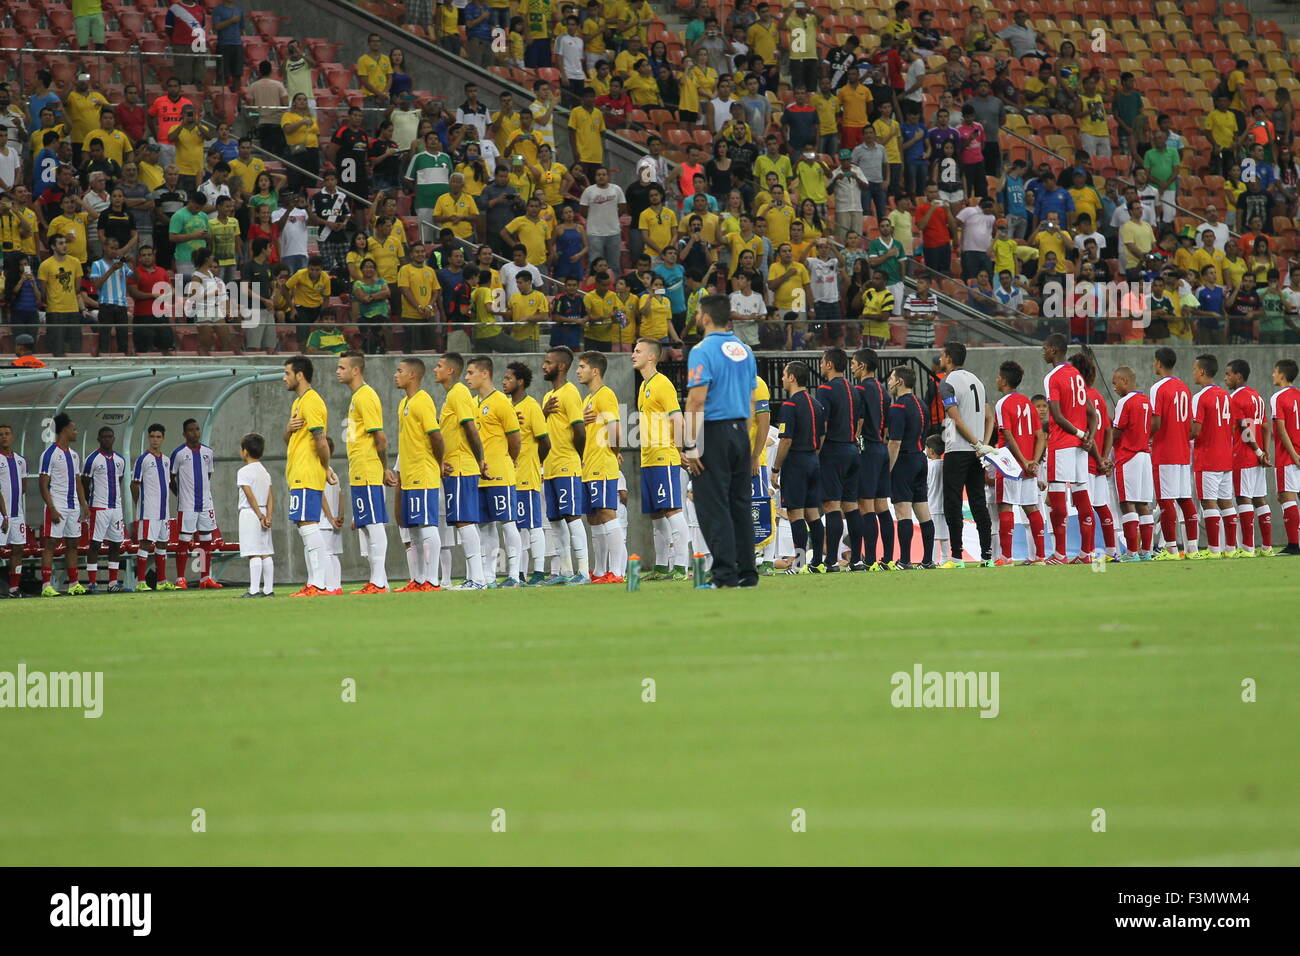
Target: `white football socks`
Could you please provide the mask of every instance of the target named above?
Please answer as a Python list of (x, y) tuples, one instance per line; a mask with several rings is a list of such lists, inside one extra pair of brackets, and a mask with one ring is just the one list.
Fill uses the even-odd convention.
[(652, 519), (652, 523), (654, 547), (654, 567), (667, 567), (670, 561), (670, 542), (669, 521), (667, 517)]
[(572, 577), (573, 569), (569, 523), (565, 518), (560, 519), (550, 522), (555, 550), (556, 564), (556, 573), (565, 577)]
[(691, 557), (690, 544), (690, 529), (684, 512), (680, 511), (665, 518), (668, 524), (670, 545), (669, 556), (671, 566), (675, 568), (685, 568), (689, 566)]
[(579, 519), (572, 522), (565, 521), (576, 568), (576, 573), (589, 577), (591, 572), (585, 528), (582, 521)]
[(415, 527), (412, 550), (416, 555), (419, 577), (412, 579), (435, 586), (439, 585), (440, 531), (437, 525)]
[(313, 586), (319, 589), (325, 589), (324, 562), (324, 542), (317, 523), (300, 524), (298, 528), (303, 543), (308, 572), (307, 586)]
[(380, 588), (388, 588), (388, 581), (386, 571), (386, 560), (387, 542), (386, 525), (378, 523), (367, 525), (366, 530), (369, 542), (369, 551), (370, 583)]
[(528, 530), (529, 544), (532, 560), (532, 572), (544, 572), (546, 559), (546, 536), (543, 528), (533, 528)]
[(480, 537), (478, 527), (474, 525), (466, 525), (458, 528), (459, 535), (463, 549), (466, 563), (466, 577), (467, 581), (486, 585), (483, 572)]
[[(268, 594), (272, 594), (274, 589), (274, 560), (272, 556), (266, 556), (261, 559), (262, 565), (262, 583), (263, 593)], [(257, 559), (253, 559), (255, 563)]]

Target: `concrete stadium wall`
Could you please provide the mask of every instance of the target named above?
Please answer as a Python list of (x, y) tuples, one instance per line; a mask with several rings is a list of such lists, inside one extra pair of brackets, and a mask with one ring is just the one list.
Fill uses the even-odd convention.
[[(283, 472), (285, 445), (282, 437), (291, 401), (279, 382), (258, 383), (241, 391), (221, 410), (212, 432), (211, 442), (218, 459), (214, 481), (216, 506), (223, 531), (233, 537), (236, 533), (237, 492), (232, 483), (239, 465), (239, 438), (252, 430), (267, 437), (267, 462), (282, 516), (287, 503)], [(1027, 370), (1023, 391), (1033, 395), (1047, 370), (1038, 347), (970, 349), (966, 367), (991, 389), (1000, 363), (1012, 358)], [(350, 393), (334, 379), (334, 359), (314, 356), (315, 383), (330, 409), (330, 433), (336, 443), (335, 470), (345, 461), (341, 437)], [(1137, 371), (1140, 386), (1147, 389), (1155, 379), (1151, 366), (1153, 346), (1101, 346), (1094, 349), (1101, 369), (1101, 390), (1113, 402), (1108, 380), (1115, 367), (1128, 364)], [(1271, 393), (1270, 371), (1276, 359), (1295, 356), (1300, 350), (1285, 346), (1236, 346), (1213, 349), (1223, 366), (1231, 358), (1245, 358), (1252, 366), (1251, 384), (1265, 396)], [(629, 550), (643, 554), (652, 553), (650, 524), (639, 512), (639, 457), (634, 449), (624, 451), (624, 472), (629, 488)], [(367, 359), (367, 378), (384, 400), (387, 433), (395, 444), (397, 394), (391, 379), (399, 356), (373, 356)], [(278, 574), (283, 581), (300, 581), (306, 575), (300, 542), (294, 530), (281, 518), (275, 528)], [(103, 413), (79, 413), (80, 442), (85, 452), (94, 448), (94, 434), (101, 422), (113, 424), (119, 435), (119, 450), (130, 459), (142, 449), (120, 447), (125, 436), (120, 409), (105, 409)], [(166, 360), (167, 372), (234, 366), (273, 366), (279, 364), (281, 356), (251, 356), (239, 358), (177, 358)], [(624, 416), (635, 408), (634, 377), (629, 354), (610, 354), (610, 366), (606, 381), (626, 406)], [(27, 430), (27, 456), (33, 463), (39, 454), (39, 421), (50, 411), (34, 407), (24, 420), (22, 413), (4, 413), (22, 431)], [(535, 372), (530, 394), (540, 400), (548, 388), (540, 372), (541, 354), (494, 357), (498, 377), (509, 361), (521, 360)], [(355, 534), (345, 535), (344, 576), (355, 581), (365, 576)], [(121, 367), (122, 360), (68, 359), (58, 365), (78, 369), (78, 378), (65, 383), (65, 387), (98, 369)], [(149, 414), (168, 428), (168, 450), (181, 443), (181, 423), (190, 413), (178, 411)], [(1176, 347), (1178, 375), (1189, 382), (1193, 358), (1207, 349), (1195, 346)], [(405, 573), (404, 560), (395, 533), (390, 544), (389, 572), (397, 580)], [(427, 387), (441, 408), (445, 392), (432, 381), (433, 356), (428, 357)], [(39, 519), (39, 499), (34, 482), (29, 486), (28, 520)], [(234, 560), (225, 575), (228, 580), (243, 580), (243, 563)], [(937, 353), (929, 350), (901, 354), (912, 354), (926, 362)], [(132, 360), (134, 364), (164, 366), (144, 358)], [(56, 401), (61, 392), (49, 391), (47, 401)], [(171, 393), (171, 401), (185, 393), (178, 388)]]

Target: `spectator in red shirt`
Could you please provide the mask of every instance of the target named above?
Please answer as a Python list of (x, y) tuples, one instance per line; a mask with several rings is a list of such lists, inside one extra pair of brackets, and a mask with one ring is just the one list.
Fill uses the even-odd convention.
[(595, 101), (595, 106), (604, 113), (606, 126), (612, 129), (622, 128), (626, 125), (628, 114), (634, 107), (631, 97), (624, 91), (622, 78), (612, 78), (610, 82), (610, 93), (599, 97)]
[(198, 0), (176, 0), (169, 6), (165, 21), (165, 28), (174, 53), (174, 70), (181, 83), (198, 86), (203, 84), (205, 70), (204, 57), (192, 55), (208, 53), (205, 22), (207, 17), (206, 7)]
[(953, 236), (958, 234), (959, 225), (948, 205), (938, 199), (938, 185), (930, 182), (926, 187), (925, 200), (917, 205), (914, 215), (915, 227), (921, 231), (924, 261), (929, 269), (946, 276), (951, 274), (951, 261)]
[(125, 85), (123, 93), (123, 103), (117, 106), (114, 111), (120, 128), (129, 137), (134, 145), (149, 137), (148, 114), (140, 101), (139, 88), (135, 83)]
[(151, 352), (155, 349), (168, 356), (174, 346), (170, 317), (173, 294), (172, 275), (167, 269), (156, 264), (153, 246), (142, 246), (139, 251), (127, 284), (128, 293), (134, 301), (132, 332), (131, 354)]

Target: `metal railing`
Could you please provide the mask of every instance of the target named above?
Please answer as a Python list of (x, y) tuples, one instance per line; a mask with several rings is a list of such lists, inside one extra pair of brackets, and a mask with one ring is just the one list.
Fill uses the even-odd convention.
[[(1073, 161), (1045, 146), (1033, 141), (1014, 130), (1003, 126), (1001, 132), (1010, 136), (1029, 148), (1053, 157), (1061, 163), (1063, 169), (1071, 166)], [(1173, 206), (1177, 213), (1186, 217), (1192, 218), (1204, 223), (1209, 222), (1203, 215), (1180, 205), (1176, 202), (1170, 203), (1162, 199), (1157, 199), (1158, 205), (1168, 205)], [(1112, 177), (1106, 176), (1114, 179), (1125, 186), (1135, 186), (1134, 180), (1125, 178), (1117, 174)], [(1229, 229), (1230, 236), (1240, 239), (1242, 234)], [(1100, 228), (1101, 223), (1094, 223), (1094, 227)]]

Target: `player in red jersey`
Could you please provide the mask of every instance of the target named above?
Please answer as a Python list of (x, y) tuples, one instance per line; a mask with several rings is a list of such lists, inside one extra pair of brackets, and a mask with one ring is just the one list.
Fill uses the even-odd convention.
[(1013, 360), (1001, 363), (995, 385), (1002, 396), (995, 405), (994, 412), (998, 435), (997, 446), (1009, 448), (1024, 471), (1024, 479), (1008, 481), (998, 472), (995, 481), (999, 514), (999, 532), (1001, 556), (996, 566), (1007, 566), (1013, 563), (1011, 559), (1016, 506), (1023, 507), (1027, 517), (1034, 548), (1033, 556), (1023, 564), (1041, 564), (1045, 560), (1044, 519), (1040, 510), (1036, 475), (1045, 450), (1047, 436), (1041, 427), (1037, 412), (1030, 400), (1016, 390), (1023, 380), (1024, 369)]
[(1200, 500), (1205, 523), (1207, 550), (1196, 555), (1203, 558), (1219, 558), (1236, 549), (1235, 504), (1232, 493), (1232, 419), (1229, 394), (1214, 381), (1218, 371), (1218, 362), (1214, 355), (1204, 354), (1196, 357), (1193, 367), (1193, 382), (1199, 389), (1192, 398), (1193, 471), (1196, 497)]
[(1150, 446), (1152, 423), (1150, 402), (1145, 394), (1137, 390), (1135, 372), (1131, 367), (1121, 366), (1113, 372), (1112, 383), (1119, 397), (1111, 430), (1114, 453), (1114, 469), (1116, 490), (1120, 503), (1122, 528), (1128, 553), (1121, 561), (1153, 560), (1154, 521), (1151, 507), (1154, 496), (1154, 488)]
[[(1268, 453), (1271, 430), (1263, 399), (1257, 391), (1247, 385), (1251, 368), (1245, 360), (1235, 359), (1227, 364), (1223, 381), (1230, 395), (1230, 408), (1232, 416), (1233, 478), (1240, 538), (1240, 546), (1233, 556), (1252, 557), (1272, 554), (1271, 512), (1266, 499), (1267, 490), (1266, 471), (1271, 463)], [(1257, 552), (1255, 545), (1254, 524), (1258, 515), (1261, 545)]]
[(1082, 547), (1072, 563), (1090, 563), (1095, 543), (1095, 525), (1088, 491), (1089, 475), (1087, 461), (1097, 427), (1095, 412), (1087, 402), (1085, 381), (1076, 368), (1065, 361), (1068, 342), (1064, 335), (1055, 332), (1045, 340), (1042, 350), (1044, 359), (1051, 368), (1043, 382), (1049, 408), (1047, 459), (1048, 503), (1053, 529), (1056, 552), (1046, 564), (1066, 564), (1065, 548), (1068, 511), (1066, 495), (1070, 493), (1077, 511)]
[(1177, 357), (1171, 348), (1161, 347), (1154, 352), (1153, 367), (1157, 380), (1149, 392), (1152, 416), (1152, 442), (1151, 449), (1155, 498), (1159, 505), (1161, 529), (1165, 550), (1156, 556), (1156, 560), (1173, 560), (1178, 558), (1178, 507), (1181, 507), (1185, 531), (1185, 557), (1198, 551), (1198, 517), (1192, 495), (1190, 417), (1191, 398), (1190, 389), (1172, 374)]
[(1110, 413), (1104, 398), (1094, 387), (1097, 369), (1095, 361), (1086, 353), (1080, 352), (1071, 357), (1070, 362), (1084, 379), (1086, 400), (1096, 417), (1096, 430), (1093, 434), (1093, 445), (1088, 455), (1089, 477), (1089, 497), (1093, 508), (1095, 521), (1101, 530), (1105, 549), (1104, 558), (1112, 561), (1119, 560), (1114, 519), (1110, 504), (1110, 483), (1109, 474), (1113, 467), (1111, 455), (1112, 441)]
[(1291, 359), (1282, 359), (1275, 364), (1272, 375), (1273, 384), (1281, 388), (1270, 398), (1270, 411), (1274, 426), (1274, 460), (1276, 467), (1276, 487), (1282, 510), (1283, 522), (1288, 543), (1278, 554), (1294, 556), (1300, 554), (1300, 504), (1297, 500), (1300, 488), (1300, 390), (1294, 385), (1298, 372), (1297, 363)]

